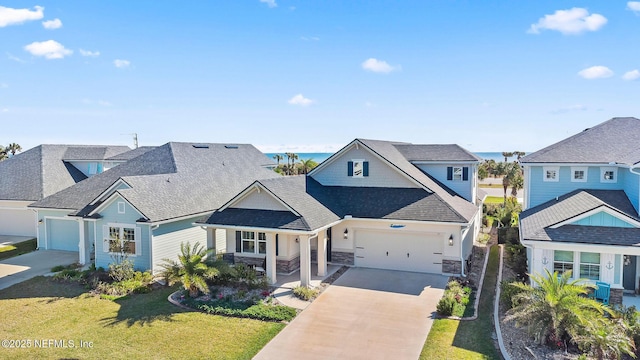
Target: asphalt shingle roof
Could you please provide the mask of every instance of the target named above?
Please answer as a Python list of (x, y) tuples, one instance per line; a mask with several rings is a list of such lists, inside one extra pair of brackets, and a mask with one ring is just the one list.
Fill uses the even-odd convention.
[(143, 146), (112, 156), (111, 156), (105, 160), (116, 161), (130, 160), (155, 148), (154, 146)]
[(226, 144), (200, 144), (197, 148), (191, 143), (178, 143), (172, 142), (152, 149), (126, 162), (31, 205), (40, 208), (75, 209), (78, 216), (86, 216), (101, 204), (88, 205), (120, 178), (132, 187), (116, 191), (141, 212), (150, 221), (160, 221), (215, 210), (233, 197), (257, 178), (281, 177), (263, 166), (271, 164), (271, 160), (251, 145), (242, 144), (230, 146)]
[[(115, 146), (69, 145), (50, 145), (44, 144), (25, 151), (5, 160), (0, 162), (0, 200), (11, 200), (34, 201), (40, 200), (71, 186), (87, 177), (70, 164), (63, 161), (66, 155), (70, 151), (79, 157), (83, 157), (81, 153), (85, 150), (88, 154), (103, 153), (114, 153), (129, 150), (127, 147)], [(90, 155), (83, 158), (94, 156)]]
[(617, 117), (607, 121), (561, 141), (521, 158), (520, 163), (609, 163), (634, 164), (640, 162), (640, 120), (632, 117)]
[(63, 156), (62, 160), (66, 161), (81, 160), (104, 160), (116, 155), (127, 152), (132, 150), (126, 146), (74, 146), (72, 145), (68, 146)]
[(456, 162), (481, 161), (482, 159), (456, 144), (397, 144), (393, 146), (410, 162), (417, 161), (447, 161)]
[(618, 229), (625, 234), (634, 233), (622, 228), (611, 228), (596, 226), (564, 225), (552, 230), (551, 226), (598, 208), (607, 208), (620, 213), (636, 221), (640, 221), (634, 208), (623, 190), (575, 190), (565, 195), (522, 212), (520, 216), (520, 224), (523, 240), (580, 242), (603, 244), (612, 244), (617, 241), (629, 242), (627, 238), (618, 240), (598, 236), (598, 234), (610, 234)]

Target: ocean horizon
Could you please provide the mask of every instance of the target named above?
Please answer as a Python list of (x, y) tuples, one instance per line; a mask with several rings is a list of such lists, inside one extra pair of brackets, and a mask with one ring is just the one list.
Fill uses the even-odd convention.
[[(318, 163), (320, 163), (324, 161), (335, 153), (295, 153), (300, 158), (295, 162), (299, 162), (302, 159), (306, 160), (311, 159)], [(504, 161), (504, 157), (501, 152), (472, 152), (477, 156), (485, 160), (493, 160), (497, 162), (501, 162)], [(284, 156), (282, 162), (286, 164), (287, 158), (285, 154), (286, 153), (265, 153), (266, 156), (272, 159), (277, 154)], [(516, 156), (512, 156), (507, 160), (512, 161), (516, 160)]]

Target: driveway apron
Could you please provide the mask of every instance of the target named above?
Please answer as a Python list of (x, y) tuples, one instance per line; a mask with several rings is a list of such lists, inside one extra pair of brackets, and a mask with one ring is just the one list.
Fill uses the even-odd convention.
[(51, 250), (40, 250), (0, 261), (0, 290), (40, 275), (44, 275), (50, 273), (52, 268), (57, 265), (68, 265), (78, 261), (78, 252)]
[(257, 354), (255, 359), (292, 359), (297, 358), (314, 359), (417, 359), (431, 327), (437, 304), (443, 293), (448, 279), (447, 276), (375, 269), (351, 268), (327, 289), (306, 309), (300, 314)]

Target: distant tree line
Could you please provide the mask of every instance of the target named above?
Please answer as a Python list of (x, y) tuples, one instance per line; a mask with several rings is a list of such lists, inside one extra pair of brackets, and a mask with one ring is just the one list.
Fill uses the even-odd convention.
[(17, 151), (18, 152), (22, 151), (22, 149), (20, 145), (16, 143), (12, 143), (7, 146), (6, 147), (1, 145), (0, 146), (0, 161), (4, 160), (15, 155)]
[[(275, 171), (282, 174), (287, 175), (293, 175), (306, 174), (315, 168), (319, 164), (310, 158), (305, 160), (306, 159), (300, 159), (298, 155), (292, 152), (288, 152), (283, 155), (281, 154), (277, 154), (273, 156), (273, 159), (276, 160), (277, 164)], [(280, 164), (286, 158), (286, 164)]]
[[(507, 191), (510, 186), (511, 188), (511, 195), (515, 197), (518, 191), (524, 187), (524, 180), (523, 171), (518, 161), (527, 153), (519, 151), (514, 151), (512, 152), (501, 152), (505, 159), (505, 162), (497, 162), (492, 159), (486, 160), (481, 163), (479, 167), (478, 174), (479, 179), (482, 180), (490, 176), (495, 178), (502, 177), (502, 184), (504, 191), (504, 202), (506, 205), (507, 199)], [(509, 158), (515, 156), (518, 158), (510, 163), (508, 160)]]

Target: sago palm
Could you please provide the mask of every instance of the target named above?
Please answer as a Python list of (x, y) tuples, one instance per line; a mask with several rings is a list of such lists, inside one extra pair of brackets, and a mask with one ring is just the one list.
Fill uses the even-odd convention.
[(165, 263), (160, 265), (164, 268), (162, 273), (170, 286), (177, 282), (181, 282), (185, 290), (189, 290), (189, 296), (194, 297), (198, 296), (199, 292), (208, 293), (209, 289), (206, 280), (215, 278), (220, 273), (217, 269), (207, 265), (204, 261), (209, 252), (197, 242), (192, 248), (189, 242), (185, 243), (181, 243), (181, 253), (178, 257), (178, 261), (167, 259), (162, 259)]
[(588, 298), (587, 295), (594, 286), (587, 283), (582, 279), (571, 279), (571, 272), (567, 271), (561, 277), (556, 271), (552, 274), (546, 269), (546, 275), (530, 275), (531, 282), (534, 286), (516, 282), (509, 284), (523, 291), (513, 297), (520, 304), (508, 311), (505, 321), (516, 321), (517, 325), (526, 324), (530, 332), (539, 343), (545, 343), (550, 340), (561, 341), (566, 334), (573, 338), (578, 335), (580, 328), (600, 317), (606, 312), (611, 313), (612, 311), (595, 300)]
[(620, 319), (612, 321), (604, 318), (599, 318), (598, 320), (587, 324), (585, 328), (581, 331), (581, 334), (574, 337), (574, 341), (584, 350), (589, 350), (594, 357), (600, 360), (607, 359), (620, 359), (623, 353), (635, 358), (637, 357), (634, 353), (635, 347), (632, 340), (625, 331), (624, 323)]

